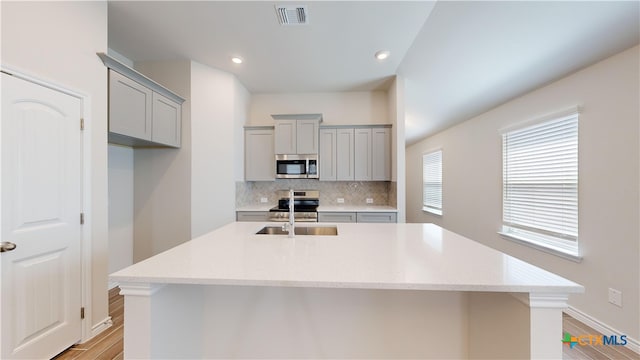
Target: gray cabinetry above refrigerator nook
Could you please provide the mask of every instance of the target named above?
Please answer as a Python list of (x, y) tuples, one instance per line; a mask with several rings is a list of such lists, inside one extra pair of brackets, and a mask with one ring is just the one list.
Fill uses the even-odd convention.
[(186, 100), (147, 77), (103, 53), (97, 53), (109, 70), (109, 142), (134, 147), (170, 147), (179, 148), (181, 144), (182, 103)]

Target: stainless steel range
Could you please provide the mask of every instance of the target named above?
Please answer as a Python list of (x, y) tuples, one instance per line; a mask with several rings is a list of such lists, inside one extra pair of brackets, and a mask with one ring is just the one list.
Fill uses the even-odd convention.
[[(317, 208), (319, 205), (319, 191), (315, 190), (294, 190), (294, 217), (296, 222), (317, 222)], [(278, 205), (270, 210), (269, 221), (285, 222), (289, 221), (289, 190), (281, 190), (277, 192), (278, 199), (279, 197)]]

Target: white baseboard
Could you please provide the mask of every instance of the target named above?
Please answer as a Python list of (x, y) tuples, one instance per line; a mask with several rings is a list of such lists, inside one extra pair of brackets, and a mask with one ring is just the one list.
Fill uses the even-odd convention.
[(630, 336), (619, 331), (606, 324), (605, 324), (594, 318), (573, 307), (569, 306), (568, 308), (564, 310), (568, 315), (601, 333), (608, 336), (611, 335), (617, 335), (618, 337), (622, 335), (626, 335), (627, 343), (625, 346), (629, 349), (638, 354), (640, 354), (640, 342), (636, 339), (630, 337)]
[(94, 325), (91, 330), (91, 338), (92, 338), (97, 335), (104, 331), (113, 325), (112, 318), (109, 316), (102, 321), (101, 322)]

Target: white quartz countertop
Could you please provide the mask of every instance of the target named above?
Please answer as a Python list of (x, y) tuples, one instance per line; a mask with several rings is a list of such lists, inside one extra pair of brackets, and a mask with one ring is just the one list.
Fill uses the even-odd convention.
[[(480, 291), (558, 293), (579, 293), (584, 291), (583, 287), (571, 281), (432, 224), (359, 224), (351, 223), (337, 224), (338, 236), (298, 236), (289, 239), (286, 235), (255, 235), (267, 222), (234, 222), (110, 275), (111, 280), (122, 283), (193, 284), (343, 288), (443, 290), (448, 291)], [(296, 226), (328, 226), (333, 224), (306, 224)]]

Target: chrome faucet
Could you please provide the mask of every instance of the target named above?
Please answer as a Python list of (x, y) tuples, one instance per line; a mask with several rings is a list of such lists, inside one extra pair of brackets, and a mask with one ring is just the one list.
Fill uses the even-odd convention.
[(283, 230), (288, 232), (288, 237), (292, 239), (295, 235), (295, 227), (294, 206), (294, 190), (290, 188), (289, 193), (289, 222), (284, 224), (283, 226)]

